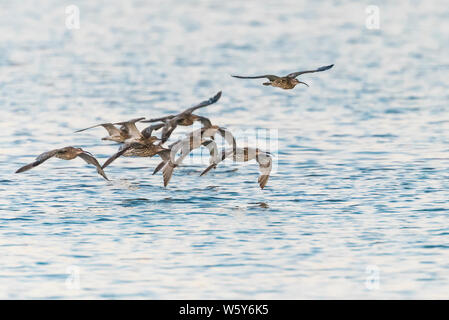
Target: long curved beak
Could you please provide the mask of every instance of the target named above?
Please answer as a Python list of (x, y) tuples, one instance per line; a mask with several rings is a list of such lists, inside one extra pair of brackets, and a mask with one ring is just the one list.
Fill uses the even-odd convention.
[(306, 83), (301, 81), (297, 82), (305, 85), (308, 87), (310, 86)]

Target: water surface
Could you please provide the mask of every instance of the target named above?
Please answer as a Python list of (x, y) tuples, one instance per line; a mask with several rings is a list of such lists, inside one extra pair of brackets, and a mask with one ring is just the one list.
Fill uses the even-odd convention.
[[(0, 1), (0, 213), (0, 298), (105, 299), (249, 298), (253, 299), (348, 298), (446, 298), (449, 286), (449, 191), (448, 86), (449, 14), (446, 1), (376, 1), (380, 11), (380, 30), (370, 30), (365, 27), (367, 1), (266, 1), (263, 5), (252, 1), (75, 1), (80, 10), (80, 30), (68, 30), (65, 25), (65, 3), (50, 1)], [(115, 144), (99, 140), (106, 133), (100, 128), (74, 135), (75, 130), (104, 121), (119, 121), (142, 116), (156, 117), (188, 107), (222, 90), (224, 95), (219, 102), (200, 113), (232, 131), (260, 128), (278, 130), (277, 168), (264, 191), (257, 186), (257, 165), (241, 166), (228, 163), (200, 179), (201, 165), (179, 167), (168, 188), (163, 188), (161, 175), (150, 175), (160, 159), (119, 159), (106, 170), (112, 182), (106, 182), (81, 160), (65, 161), (54, 159), (20, 176), (12, 172), (44, 151), (69, 145), (81, 146), (104, 161), (118, 148)], [(334, 68), (326, 72), (301, 77), (311, 86), (288, 91), (262, 86), (263, 80), (241, 80), (230, 78), (230, 74), (286, 73), (333, 63)]]

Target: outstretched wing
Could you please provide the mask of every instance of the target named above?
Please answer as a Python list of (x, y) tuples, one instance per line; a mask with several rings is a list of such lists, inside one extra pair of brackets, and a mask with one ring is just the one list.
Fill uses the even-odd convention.
[(105, 123), (96, 125), (90, 127), (75, 131), (75, 133), (81, 132), (89, 129), (101, 126), (105, 128), (110, 136), (116, 135), (120, 135), (120, 130), (117, 128), (111, 123)]
[(209, 149), (210, 158), (209, 162), (210, 164), (217, 163), (219, 160), (219, 154), (216, 142), (213, 140), (208, 140), (204, 142), (203, 141), (202, 145)]
[(174, 168), (177, 166), (170, 161), (168, 161), (163, 168), (162, 174), (163, 176), (164, 187), (166, 187), (168, 184), (172, 176)]
[(197, 116), (197, 121), (199, 121), (203, 126), (204, 127), (208, 128), (212, 126), (212, 124), (210, 120), (211, 119), (205, 118), (207, 117)]
[(161, 121), (164, 122), (168, 120), (172, 119), (176, 116), (174, 115), (170, 115), (168, 116), (167, 116), (159, 118), (154, 118), (146, 120), (140, 121), (143, 123), (148, 123), (157, 122)]
[(327, 70), (333, 67), (333, 63), (332, 65), (325, 66), (318, 68), (314, 70), (302, 71), (291, 73), (286, 76), (289, 78), (295, 78), (300, 75), (302, 74), (309, 73), (319, 72)]
[(89, 153), (85, 151), (77, 156), (83, 159), (86, 163), (94, 165), (96, 167), (97, 171), (104, 179), (109, 180), (103, 170), (101, 166), (95, 157)]
[(272, 161), (271, 157), (267, 154), (258, 154), (257, 158), (256, 159), (259, 164), (259, 167), (260, 175), (258, 179), (259, 184), (262, 190), (264, 188), (269, 178), (270, 172), (271, 174), (272, 165)]
[(129, 135), (134, 139), (139, 139), (143, 137), (141, 133), (137, 128), (135, 123), (144, 119), (145, 119), (143, 116), (142, 118), (138, 118), (123, 122), (113, 123), (117, 125), (122, 125), (126, 127), (128, 130)]
[(115, 160), (122, 155), (128, 150), (135, 145), (131, 143), (128, 144), (125, 144), (119, 151), (106, 160), (106, 162), (100, 167), (103, 169), (105, 168)]
[(234, 137), (230, 131), (223, 128), (219, 128), (218, 131), (219, 134), (223, 137), (225, 141), (235, 149), (236, 147), (236, 141)]
[(280, 77), (274, 75), (270, 75), (252, 76), (244, 76), (230, 75), (233, 77), (241, 79), (253, 79), (266, 78), (270, 80), (271, 81), (273, 81), (280, 78)]
[(212, 169), (215, 169), (218, 164), (224, 160), (229, 156), (233, 154), (235, 152), (232, 150), (226, 150), (224, 148), (218, 158), (215, 158), (213, 163), (203, 171), (200, 175), (201, 176), (205, 175), (207, 173)]
[(53, 150), (43, 153), (36, 158), (35, 161), (22, 167), (18, 169), (15, 173), (19, 173), (27, 171), (41, 164), (47, 160), (53, 157), (57, 154), (60, 149), (56, 149), (54, 150)]
[(166, 142), (170, 137), (174, 130), (175, 130), (177, 126), (177, 122), (175, 119), (174, 121), (170, 121), (165, 124), (162, 130), (161, 137), (161, 139), (162, 143)]
[(151, 136), (153, 131), (158, 130), (163, 127), (164, 127), (165, 124), (164, 123), (160, 123), (160, 124), (151, 125), (145, 128), (141, 131), (141, 134), (146, 138), (152, 137)]
[(216, 95), (212, 97), (207, 100), (203, 101), (200, 103), (190, 108), (189, 108), (182, 112), (182, 114), (187, 114), (191, 113), (197, 109), (208, 106), (212, 104), (213, 104), (219, 100), (222, 94), (222, 93), (220, 90)]
[(134, 139), (140, 139), (143, 137), (139, 130), (136, 126), (136, 122), (138, 122), (146, 118), (135, 118), (137, 119), (132, 119), (127, 121), (121, 122), (117, 122), (113, 124), (118, 124), (124, 126), (125, 126), (126, 129), (128, 129), (128, 134)]

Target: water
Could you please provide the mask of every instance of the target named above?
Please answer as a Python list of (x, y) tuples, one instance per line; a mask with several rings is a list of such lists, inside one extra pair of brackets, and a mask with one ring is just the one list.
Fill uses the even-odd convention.
[[(448, 63), (449, 14), (446, 1), (376, 1), (380, 11), (380, 30), (366, 29), (368, 2), (338, 1), (268, 1), (264, 3), (233, 1), (76, 1), (80, 11), (80, 30), (67, 30), (65, 4), (49, 1), (0, 1), (0, 198), (0, 298), (102, 299), (255, 298), (362, 298), (446, 298), (449, 285), (449, 229), (448, 225), (449, 171)], [(99, 140), (106, 133), (100, 128), (74, 135), (75, 130), (104, 121), (119, 121), (141, 116), (156, 117), (182, 109), (213, 95), (223, 89), (223, 98), (200, 113), (232, 131), (255, 128), (278, 129), (278, 169), (262, 192), (257, 185), (258, 166), (224, 165), (205, 177), (197, 177), (205, 166), (184, 166), (177, 171), (166, 190), (159, 175), (150, 175), (159, 159), (119, 159), (106, 170), (112, 181), (106, 182), (81, 160), (65, 161), (54, 159), (20, 176), (12, 172), (46, 150), (71, 145), (83, 147), (103, 161), (117, 149), (115, 144)], [(231, 78), (229, 74), (287, 73), (334, 63), (334, 69), (300, 78), (311, 86), (288, 91), (262, 86), (263, 80), (242, 80)]]

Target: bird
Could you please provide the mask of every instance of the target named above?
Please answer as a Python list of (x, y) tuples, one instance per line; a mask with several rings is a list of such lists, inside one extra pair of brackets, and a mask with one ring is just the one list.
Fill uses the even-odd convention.
[(115, 125), (121, 125), (126, 127), (129, 133), (130, 138), (124, 141), (124, 142), (116, 153), (106, 160), (102, 167), (104, 169), (120, 156), (131, 157), (133, 156), (138, 157), (152, 157), (162, 151), (167, 150), (160, 144), (155, 144), (155, 142), (160, 140), (155, 136), (151, 136), (152, 129), (149, 127), (143, 130), (144, 134), (136, 128), (136, 122), (140, 121), (145, 118), (137, 118), (122, 122), (115, 123)]
[(141, 133), (144, 137), (148, 138), (152, 136), (153, 131), (156, 131), (164, 127), (165, 125), (165, 123), (160, 123), (152, 125), (151, 125), (147, 127), (142, 130), (141, 129)]
[(102, 166), (103, 170), (115, 160), (121, 156), (130, 157), (152, 157), (163, 151), (168, 150), (161, 145), (152, 143), (159, 140), (157, 137), (152, 136), (144, 141), (135, 142), (133, 141), (123, 144), (116, 153), (106, 160)]
[[(214, 141), (214, 137), (218, 132), (224, 139), (224, 140), (234, 148), (236, 147), (236, 140), (230, 131), (222, 127), (216, 125), (212, 125), (209, 127), (204, 127), (196, 130), (190, 133), (183, 139), (181, 139), (169, 146), (171, 156), (163, 158), (163, 160), (154, 170), (153, 174), (157, 173), (160, 169), (164, 168), (163, 172), (164, 180), (164, 186), (167, 185), (171, 177), (173, 169), (180, 164), (185, 157), (192, 151), (202, 146), (208, 147), (210, 153), (211, 159), (218, 154), (216, 143)], [(174, 157), (181, 148), (181, 154), (175, 162)]]
[[(218, 155), (218, 149), (216, 145), (215, 141), (201, 137), (199, 136), (197, 140), (194, 136), (190, 136), (182, 140), (177, 141), (174, 145), (171, 146), (169, 155), (168, 159), (164, 159), (158, 166), (153, 174), (157, 172), (156, 170), (162, 168), (163, 176), (164, 187), (167, 186), (172, 176), (174, 169), (181, 164), (184, 159), (190, 154), (190, 152), (202, 146), (208, 147), (211, 158), (210, 159), (210, 163), (214, 163), (218, 161), (217, 157)], [(181, 152), (177, 159), (174, 158), (180, 149)]]
[[(102, 138), (102, 140), (108, 140), (117, 142), (122, 143), (126, 140), (132, 138), (126, 125), (122, 125), (118, 128), (112, 123), (102, 123), (86, 128), (75, 131), (75, 133), (81, 132), (89, 129), (101, 126), (105, 128), (108, 132), (109, 136)], [(159, 124), (151, 125), (143, 129), (140, 133), (145, 137), (150, 137), (153, 131), (158, 130), (164, 126), (164, 122)], [(137, 122), (142, 120), (146, 118), (139, 118), (131, 120)]]
[(193, 114), (194, 110), (208, 106), (215, 103), (220, 99), (222, 93), (220, 90), (216, 95), (207, 100), (203, 101), (196, 105), (192, 107), (187, 109), (180, 113), (176, 115), (171, 115), (159, 118), (156, 118), (142, 121), (143, 123), (154, 122), (161, 122), (165, 123), (161, 135), (161, 139), (162, 143), (168, 140), (173, 131), (175, 130), (178, 125), (183, 126), (188, 126), (192, 125), (196, 121), (201, 122), (203, 126), (208, 127), (212, 125), (211, 121), (207, 118)]
[(77, 157), (81, 158), (89, 164), (92, 164), (96, 167), (97, 171), (104, 179), (109, 180), (100, 165), (96, 158), (90, 153), (80, 148), (69, 146), (62, 148), (56, 149), (40, 154), (35, 160), (35, 161), (22, 167), (18, 169), (15, 173), (19, 173), (27, 171), (41, 164), (50, 158), (54, 157), (65, 160), (71, 160)]
[(268, 86), (278, 87), (284, 89), (293, 89), (296, 85), (300, 83), (309, 86), (307, 83), (300, 81), (296, 79), (299, 75), (309, 73), (319, 72), (327, 70), (333, 67), (333, 63), (332, 65), (324, 66), (313, 70), (294, 72), (289, 74), (285, 76), (267, 75), (257, 76), (242, 76), (232, 75), (232, 77), (243, 79), (253, 79), (266, 78), (270, 81), (262, 84)]
[(145, 117), (139, 117), (141, 118), (137, 118), (122, 122), (118, 122), (113, 124), (114, 125), (121, 125), (128, 133), (129, 138), (125, 140), (124, 141), (124, 142), (137, 141), (147, 138), (141, 133), (136, 126), (136, 123), (145, 119)]
[(254, 159), (258, 162), (260, 174), (258, 180), (261, 190), (265, 187), (270, 175), (272, 167), (272, 162), (271, 153), (263, 151), (258, 148), (252, 148), (244, 147), (246, 148), (226, 149), (222, 150), (221, 156), (215, 157), (213, 163), (200, 174), (200, 177), (204, 175), (212, 169), (215, 169), (217, 165), (228, 157), (233, 156), (234, 162), (246, 162), (250, 161)]
[(121, 126), (120, 128), (117, 128), (114, 124), (110, 123), (101, 123), (103, 124), (99, 124), (86, 128), (75, 131), (75, 133), (81, 132), (89, 129), (101, 126), (106, 129), (109, 135), (105, 137), (102, 138), (102, 140), (107, 140), (121, 143), (130, 138), (131, 137), (128, 132), (128, 131), (125, 126)]

